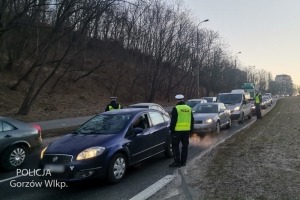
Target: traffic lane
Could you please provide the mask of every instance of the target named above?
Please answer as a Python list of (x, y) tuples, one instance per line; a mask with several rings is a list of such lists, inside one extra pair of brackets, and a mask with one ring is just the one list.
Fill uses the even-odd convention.
[[(47, 187), (44, 183), (42, 187), (24, 187), (18, 188), (11, 185), (12, 180), (0, 183), (0, 187), (4, 189), (3, 196), (8, 198), (19, 199), (23, 199), (28, 197), (38, 199), (49, 199), (58, 195), (62, 196), (66, 199), (99, 198), (100, 197), (104, 199), (129, 199), (164, 177), (168, 175), (172, 175), (174, 173), (174, 169), (167, 167), (174, 159), (165, 159), (164, 156), (157, 156), (129, 169), (123, 181), (115, 185), (111, 185), (104, 181), (103, 180), (79, 182), (78, 184), (73, 184), (61, 189), (58, 187)], [(191, 136), (189, 150), (188, 162), (199, 155), (204, 151), (209, 149), (231, 136), (243, 127), (248, 125), (255, 121), (255, 116), (251, 120), (247, 120), (242, 124), (237, 123), (237, 121), (233, 121), (231, 129), (222, 129), (221, 134), (217, 135), (213, 134), (206, 134), (203, 136), (195, 135)], [(40, 150), (31, 155), (30, 161), (26, 163), (25, 168), (35, 169), (38, 162)], [(31, 177), (26, 176), (17, 179), (14, 181), (20, 183), (31, 181), (31, 183), (38, 183), (42, 180), (36, 176)], [(43, 146), (45, 146), (56, 138), (50, 138), (43, 141)], [(15, 171), (12, 175), (16, 175)]]

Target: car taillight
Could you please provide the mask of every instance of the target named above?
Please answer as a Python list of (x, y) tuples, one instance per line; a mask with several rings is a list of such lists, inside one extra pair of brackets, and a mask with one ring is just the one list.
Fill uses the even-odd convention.
[(41, 131), (42, 131), (40, 125), (36, 124), (33, 124), (34, 127), (38, 130), (40, 137), (41, 138), (42, 138)]

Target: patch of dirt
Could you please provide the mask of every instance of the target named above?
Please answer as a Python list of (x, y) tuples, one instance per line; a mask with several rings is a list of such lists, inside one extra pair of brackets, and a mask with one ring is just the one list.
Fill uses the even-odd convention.
[[(272, 110), (264, 116), (262, 120), (257, 120), (253, 125), (231, 137), (208, 153), (194, 160), (183, 170), (184, 174), (184, 180), (178, 177), (150, 199), (170, 199), (174, 200), (193, 199), (300, 199), (300, 130), (299, 126), (300, 122), (300, 98), (290, 98), (280, 99)], [(178, 188), (179, 194), (174, 193), (174, 188)], [(183, 189), (186, 184), (189, 192), (187, 192)], [(169, 195), (173, 192), (173, 195)]]

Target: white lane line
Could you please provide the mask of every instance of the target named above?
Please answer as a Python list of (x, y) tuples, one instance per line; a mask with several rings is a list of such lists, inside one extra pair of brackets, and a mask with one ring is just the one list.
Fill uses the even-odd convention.
[(166, 176), (155, 183), (138, 194), (130, 199), (131, 200), (145, 200), (150, 197), (157, 192), (166, 185), (172, 181), (175, 177), (174, 175), (168, 175)]
[(0, 180), (0, 184), (1, 183), (14, 179), (22, 177), (22, 175), (17, 176), (11, 177), (6, 179)]

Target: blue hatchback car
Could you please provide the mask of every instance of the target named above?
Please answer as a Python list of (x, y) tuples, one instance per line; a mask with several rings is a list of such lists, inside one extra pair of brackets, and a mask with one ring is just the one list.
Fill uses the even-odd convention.
[(40, 167), (48, 173), (42, 178), (49, 179), (54, 179), (62, 181), (73, 181), (91, 178), (107, 178), (109, 182), (116, 183), (122, 180), (128, 167), (155, 155), (162, 153), (167, 157), (172, 157), (172, 148), (169, 128), (170, 118), (157, 110), (141, 108), (128, 108), (126, 109), (114, 110), (102, 113), (97, 115), (82, 125), (75, 131), (58, 139), (42, 150), (41, 154)]

